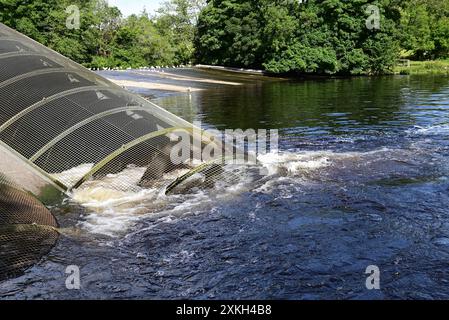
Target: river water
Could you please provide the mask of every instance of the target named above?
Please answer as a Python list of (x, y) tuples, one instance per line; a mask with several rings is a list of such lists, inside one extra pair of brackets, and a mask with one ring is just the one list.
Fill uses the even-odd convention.
[[(91, 182), (75, 192), (71, 198), (51, 209), (67, 232), (48, 255), (22, 276), (0, 283), (0, 299), (35, 298), (77, 299), (81, 298), (196, 299), (395, 299), (403, 298), (433, 299), (449, 299), (449, 78), (426, 76), (396, 76), (392, 77), (293, 81), (253, 81), (240, 86), (219, 86), (196, 92), (172, 94), (140, 91), (158, 104), (189, 121), (201, 121), (203, 128), (232, 129), (280, 129), (280, 153), (266, 155), (259, 164), (270, 169), (270, 176), (255, 180), (242, 174), (235, 186), (167, 196), (155, 189), (124, 191), (109, 189), (107, 182)], [(81, 290), (66, 290), (65, 267), (76, 264), (81, 269)], [(380, 271), (380, 290), (367, 290), (365, 269), (371, 265), (378, 266)], [(138, 172), (130, 172), (109, 179), (129, 179), (129, 184), (138, 181)]]

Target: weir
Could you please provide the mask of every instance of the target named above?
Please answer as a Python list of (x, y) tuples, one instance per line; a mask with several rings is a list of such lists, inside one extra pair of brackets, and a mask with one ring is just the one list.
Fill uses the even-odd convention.
[[(192, 139), (200, 129), (139, 96), (131, 93), (68, 59), (0, 23), (0, 281), (20, 274), (35, 263), (53, 247), (60, 233), (56, 219), (43, 204), (50, 205), (57, 203), (62, 196), (92, 179), (97, 179), (135, 167), (142, 168), (140, 182), (130, 186), (119, 182), (110, 188), (142, 188), (146, 186), (159, 186), (169, 192), (197, 172), (204, 171), (206, 176), (213, 177), (214, 172), (221, 172), (214, 164), (206, 165), (198, 159), (191, 158), (184, 163), (173, 163), (170, 153), (176, 142), (176, 131), (181, 130)], [(175, 172), (172, 183), (165, 185), (157, 184), (164, 175)], [(191, 143), (189, 147), (192, 155), (196, 154), (195, 144)], [(203, 146), (204, 134), (200, 134), (199, 148)], [(219, 142), (212, 142), (220, 147)]]
[[(180, 168), (196, 170), (193, 164), (174, 165), (170, 160), (170, 152), (173, 142), (170, 136), (176, 129), (192, 130), (193, 126), (189, 123), (139, 96), (131, 93), (68, 59), (0, 23), (0, 171), (23, 189), (33, 193), (41, 200), (49, 201), (49, 195), (57, 195), (78, 187), (90, 178), (119, 172), (129, 166), (147, 167), (146, 177), (154, 177)], [(60, 173), (71, 171), (69, 175)]]

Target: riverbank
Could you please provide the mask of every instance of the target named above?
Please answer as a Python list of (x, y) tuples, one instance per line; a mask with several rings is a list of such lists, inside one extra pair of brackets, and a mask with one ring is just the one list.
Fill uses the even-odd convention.
[(410, 61), (404, 60), (404, 63), (395, 67), (394, 72), (395, 74), (410, 75), (421, 75), (432, 74), (449, 75), (449, 59), (445, 60), (420, 61)]
[[(97, 73), (118, 85), (145, 96), (152, 98), (162, 97), (175, 94), (184, 93), (191, 93), (211, 89), (216, 89), (226, 87), (236, 87), (244, 85), (257, 85), (261, 83), (303, 79), (318, 79), (339, 78), (335, 76), (323, 76), (281, 77), (268, 76), (259, 70), (251, 70), (209, 66), (199, 66), (184, 68), (135, 69), (131, 70), (109, 70), (97, 71)], [(401, 65), (395, 66), (393, 74), (410, 75), (424, 75), (428, 74), (445, 75), (449, 75), (449, 60), (427, 61), (415, 61), (403, 60)]]

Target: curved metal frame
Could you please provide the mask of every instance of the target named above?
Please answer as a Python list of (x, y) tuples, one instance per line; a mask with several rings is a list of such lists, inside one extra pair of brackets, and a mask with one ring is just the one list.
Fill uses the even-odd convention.
[(226, 161), (226, 157), (222, 157), (221, 159), (218, 159), (207, 162), (200, 165), (199, 165), (183, 175), (179, 176), (176, 180), (171, 183), (166, 187), (165, 194), (168, 194), (179, 185), (186, 180), (197, 173), (199, 173), (211, 166), (215, 164), (222, 164)]
[(0, 146), (1, 146), (6, 149), (14, 155), (22, 160), (32, 167), (37, 173), (47, 181), (49, 182), (60, 191), (65, 192), (67, 192), (68, 188), (68, 187), (53, 177), (48, 173), (33, 163), (29, 161), (19, 153), (13, 149), (8, 145), (2, 141), (0, 139)]
[[(13, 115), (0, 126), (0, 133), (13, 124), (20, 124), (19, 119), (28, 115), (52, 101), (80, 92), (104, 90), (106, 92), (117, 92), (126, 97), (126, 104), (133, 105), (109, 110), (92, 116), (66, 130), (54, 138), (33, 155), (31, 161), (20, 154), (7, 144), (0, 140), (0, 146), (4, 146), (34, 169), (44, 179), (64, 191), (78, 187), (106, 165), (131, 148), (154, 138), (180, 130), (185, 130), (191, 134), (197, 130), (203, 132), (200, 128), (195, 127), (188, 122), (138, 95), (130, 93), (118, 85), (93, 73), (51, 49), (47, 48), (9, 28), (0, 23), (0, 30), (6, 29), (6, 33), (2, 33), (0, 40), (4, 41), (8, 40), (15, 41), (19, 47), (24, 46), (22, 50), (7, 52), (0, 54), (0, 59), (24, 55), (50, 55), (52, 60), (59, 66), (31, 71), (0, 82), (0, 88), (16, 82), (36, 75), (67, 72), (78, 75), (91, 82), (87, 85), (58, 92), (32, 104), (27, 106), (22, 106), (22, 110)], [(64, 183), (51, 174), (42, 169), (33, 162), (58, 142), (80, 127), (95, 120), (116, 112), (123, 112), (130, 110), (142, 110), (156, 117), (171, 127), (164, 129), (159, 128), (120, 147), (100, 161), (71, 187), (72, 183)], [(159, 149), (156, 145), (152, 148)]]
[(4, 131), (5, 129), (28, 113), (42, 106), (51, 101), (76, 93), (89, 91), (104, 90), (109, 90), (109, 88), (105, 86), (85, 86), (64, 91), (53, 95), (26, 108), (21, 111), (0, 126), (0, 132)]
[[(171, 133), (178, 130), (183, 130), (187, 131), (192, 134), (192, 132), (196, 130), (200, 130), (201, 134), (201, 141), (204, 136), (210, 137), (205, 131), (192, 126), (187, 127), (173, 127), (156, 131), (143, 136), (123, 146), (110, 154), (98, 163), (87, 173), (78, 181), (74, 185), (67, 190), (69, 191), (77, 188), (80, 186), (90, 178), (97, 172), (106, 165), (122, 154), (126, 151), (135, 146), (156, 137)], [(200, 171), (204, 168), (206, 168), (214, 163), (223, 162), (225, 158), (223, 157), (222, 159), (209, 161), (211, 162), (204, 163), (194, 168), (186, 174), (180, 177), (173, 182), (170, 186), (173, 185), (172, 189), (187, 178), (189, 173), (193, 172), (193, 174)]]
[(0, 88), (14, 83), (18, 81), (32, 77), (38, 75), (48, 74), (51, 73), (58, 73), (69, 72), (78, 73), (67, 69), (63, 67), (59, 67), (57, 68), (49, 68), (41, 69), (26, 73), (17, 76), (9, 79), (0, 83)]
[[(12, 41), (21, 43), (21, 44), (30, 49), (32, 48), (30, 48), (19, 39), (14, 37), (8, 36), (6, 37), (0, 38), (3, 41)], [(9, 52), (0, 54), (0, 57), (6, 55), (8, 55), (12, 53), (19, 53), (22, 51), (16, 51), (14, 52)], [(34, 51), (29, 51), (31, 52), (36, 52)], [(27, 52), (29, 52), (28, 51), (24, 51)]]
[(139, 111), (137, 110), (146, 111), (142, 107), (138, 106), (129, 106), (123, 107), (116, 108), (99, 113), (94, 115), (79, 122), (75, 125), (66, 130), (51, 140), (31, 157), (30, 156), (29, 161), (34, 162), (42, 155), (51, 148), (57, 143), (81, 127), (94, 121), (105, 117), (114, 114), (126, 111)]
[(139, 144), (147, 141), (153, 138), (167, 134), (169, 134), (177, 130), (183, 130), (190, 131), (193, 129), (190, 127), (185, 128), (183, 127), (172, 127), (170, 128), (164, 129), (153, 132), (136, 139), (116, 150), (100, 161), (87, 173), (69, 189), (69, 191), (77, 188), (86, 181), (90, 178), (97, 172), (106, 165), (129, 149)]
[[(12, 57), (25, 56), (44, 56), (40, 53), (36, 52), (11, 52), (13, 53), (8, 53), (0, 54), (0, 60)], [(1, 37), (0, 40), (2, 40)]]

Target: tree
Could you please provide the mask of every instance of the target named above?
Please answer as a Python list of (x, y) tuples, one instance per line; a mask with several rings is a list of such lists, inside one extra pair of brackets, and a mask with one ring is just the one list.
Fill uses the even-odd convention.
[(156, 26), (162, 37), (166, 39), (174, 50), (174, 55), (173, 64), (187, 64), (191, 62), (194, 50), (193, 43), (194, 35), (199, 12), (205, 5), (205, 0), (171, 0), (163, 3), (156, 17)]
[[(449, 58), (449, 1), (445, 0), (258, 0), (208, 0), (167, 0), (152, 17), (146, 12), (123, 18), (118, 8), (109, 5), (106, 0), (0, 0), (0, 21), (78, 62), (91, 67), (139, 67), (145, 65), (175, 65), (196, 62), (217, 65), (265, 69), (274, 73), (367, 74), (388, 73), (395, 63), (401, 51), (417, 59)], [(67, 15), (66, 8), (70, 5), (78, 5), (81, 15), (80, 29), (67, 29), (66, 24)], [(365, 24), (368, 18), (367, 9), (370, 4), (378, 7), (380, 16), (380, 29), (369, 30)]]
[[(95, 24), (97, 18), (94, 13), (94, 7), (98, 0), (89, 0), (87, 1), (79, 0), (2, 0), (0, 12), (0, 21), (21, 32), (43, 44), (80, 63), (88, 63), (95, 54), (98, 35), (96, 29), (91, 26)], [(79, 29), (69, 29), (65, 26), (68, 15), (65, 9), (71, 5), (76, 5), (80, 8), (81, 23)]]
[[(199, 16), (197, 35), (195, 39), (196, 57), (200, 63), (219, 64), (227, 66), (262, 68), (275, 73), (291, 72), (300, 73), (347, 74), (374, 74), (388, 72), (394, 64), (399, 52), (395, 19), (399, 16), (396, 8), (392, 7), (389, 0), (372, 1), (364, 0), (347, 1), (339, 0), (312, 0), (306, 1), (266, 0), (211, 0)], [(380, 9), (382, 26), (380, 30), (369, 30), (366, 26), (367, 15), (366, 9), (369, 4), (376, 4)]]
[[(146, 11), (124, 19), (119, 9), (109, 5), (106, 0), (0, 0), (0, 21), (25, 34), (45, 45), (78, 62), (90, 67), (138, 67), (146, 65), (172, 65), (191, 62), (193, 52), (193, 40), (198, 14), (205, 2), (204, 0), (172, 0), (165, 3), (161, 8), (157, 16), (151, 18)], [(66, 8), (71, 5), (76, 5), (80, 10), (80, 29), (67, 29), (66, 24), (67, 15)]]
[(410, 52), (410, 56), (419, 59), (432, 59), (449, 57), (449, 2), (446, 0), (429, 0), (425, 1), (413, 0), (401, 1), (401, 18), (400, 22), (401, 36), (401, 44), (402, 48)]
[(165, 39), (163, 39), (157, 30), (154, 22), (150, 20), (147, 13), (144, 12), (138, 16), (134, 15), (129, 16), (117, 31), (114, 41), (115, 45), (113, 55), (122, 67), (130, 66), (131, 67), (137, 67), (147, 65), (164, 65), (172, 63), (174, 59), (174, 50)]
[(197, 33), (195, 38), (196, 56), (197, 61), (208, 64), (219, 64), (227, 66), (260, 67), (262, 62), (262, 33), (263, 24), (261, 18), (261, 14), (257, 0), (246, 1), (224, 0), (226, 1), (216, 0), (209, 3), (203, 10), (200, 15), (197, 27)]

